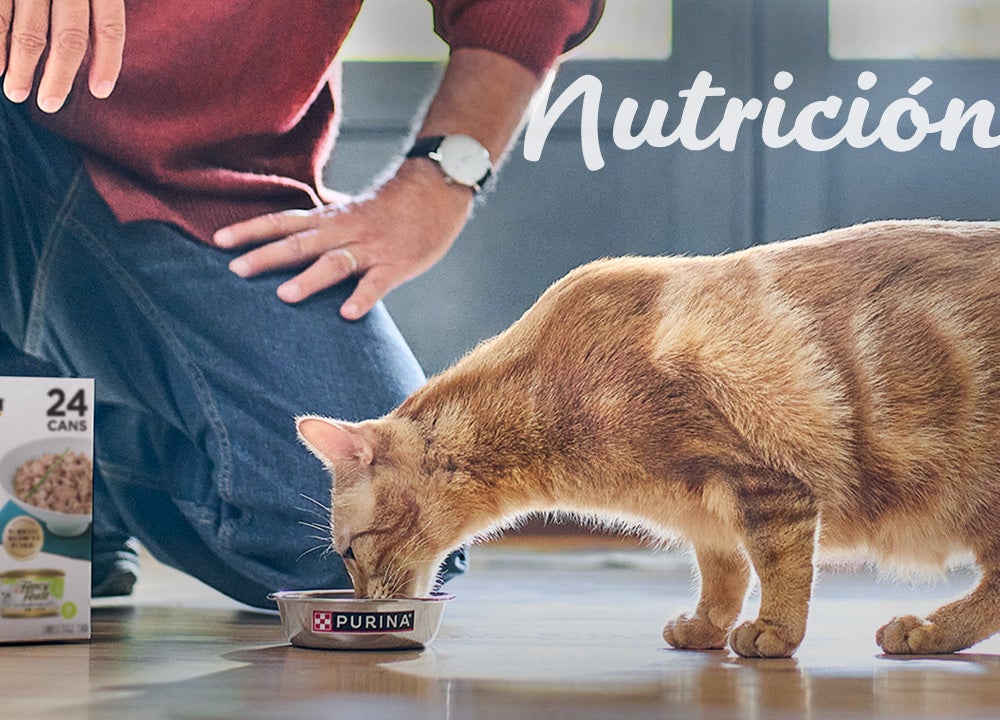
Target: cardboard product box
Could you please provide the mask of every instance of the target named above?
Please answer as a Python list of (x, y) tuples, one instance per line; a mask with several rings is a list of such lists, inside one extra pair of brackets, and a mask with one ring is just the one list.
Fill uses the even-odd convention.
[(93, 466), (93, 420), (94, 380), (86, 379), (0, 377), (0, 578), (0, 643), (90, 639), (90, 614)]

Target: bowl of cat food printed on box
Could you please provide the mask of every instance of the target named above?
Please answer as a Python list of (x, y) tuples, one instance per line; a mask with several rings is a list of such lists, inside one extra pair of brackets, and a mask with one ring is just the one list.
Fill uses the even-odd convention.
[(39, 520), (55, 535), (63, 537), (75, 537), (86, 531), (91, 523), (92, 513), (93, 465), (91, 457), (92, 447), (89, 438), (53, 437), (27, 443), (12, 449), (0, 458), (0, 486), (21, 509)]
[(281, 591), (268, 596), (277, 603), (286, 636), (291, 644), (301, 647), (340, 650), (413, 650), (425, 648), (435, 639), (440, 628), (445, 607), (455, 596), (445, 593), (434, 593), (424, 598), (376, 599), (356, 598), (351, 590), (311, 590), (307, 591)]

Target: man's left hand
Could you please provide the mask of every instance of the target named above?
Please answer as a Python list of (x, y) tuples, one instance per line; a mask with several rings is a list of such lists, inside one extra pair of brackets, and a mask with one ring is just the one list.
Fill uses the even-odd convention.
[(294, 304), (351, 276), (359, 276), (358, 286), (341, 308), (341, 316), (352, 321), (362, 317), (391, 290), (424, 272), (445, 255), (466, 221), (474, 197), (469, 188), (447, 184), (438, 169), (422, 158), (404, 162), (393, 177), (374, 191), (313, 210), (273, 213), (220, 229), (213, 240), (223, 249), (258, 245), (230, 262), (230, 270), (244, 278), (279, 269), (303, 267), (302, 271), (278, 287), (278, 298)]

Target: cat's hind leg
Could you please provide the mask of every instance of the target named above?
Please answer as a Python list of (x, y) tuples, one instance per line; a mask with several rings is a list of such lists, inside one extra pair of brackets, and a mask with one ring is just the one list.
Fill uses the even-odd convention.
[(749, 582), (749, 562), (743, 553), (737, 548), (726, 550), (695, 547), (695, 553), (700, 574), (700, 594), (698, 603), (694, 614), (685, 613), (667, 622), (662, 633), (665, 641), (675, 648), (705, 650), (724, 648), (730, 629), (735, 622), (742, 607)]
[(984, 564), (982, 577), (976, 588), (969, 594), (936, 610), (925, 618), (910, 616), (897, 617), (877, 631), (876, 641), (885, 652), (891, 654), (935, 654), (950, 653), (967, 648), (1000, 631), (1000, 569), (995, 562), (990, 567)]

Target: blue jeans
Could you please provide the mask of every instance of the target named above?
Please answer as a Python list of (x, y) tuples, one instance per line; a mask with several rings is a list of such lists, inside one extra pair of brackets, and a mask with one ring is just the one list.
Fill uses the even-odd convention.
[(242, 280), (226, 268), (233, 255), (198, 242), (173, 226), (155, 222), (119, 224), (93, 188), (73, 146), (31, 124), (25, 109), (0, 97), (0, 374), (15, 375), (32, 366), (64, 375), (96, 378), (94, 547), (136, 536), (158, 559), (249, 605), (270, 606), (265, 595), (278, 588), (350, 587), (340, 557), (322, 552), (329, 544), (329, 476), (297, 441), (292, 416), (308, 412), (352, 420), (376, 417), (389, 411), (425, 381), (420, 367), (382, 305), (356, 323), (342, 320), (337, 309), (354, 287), (349, 281), (293, 307), (280, 302), (274, 291), (289, 272)]

